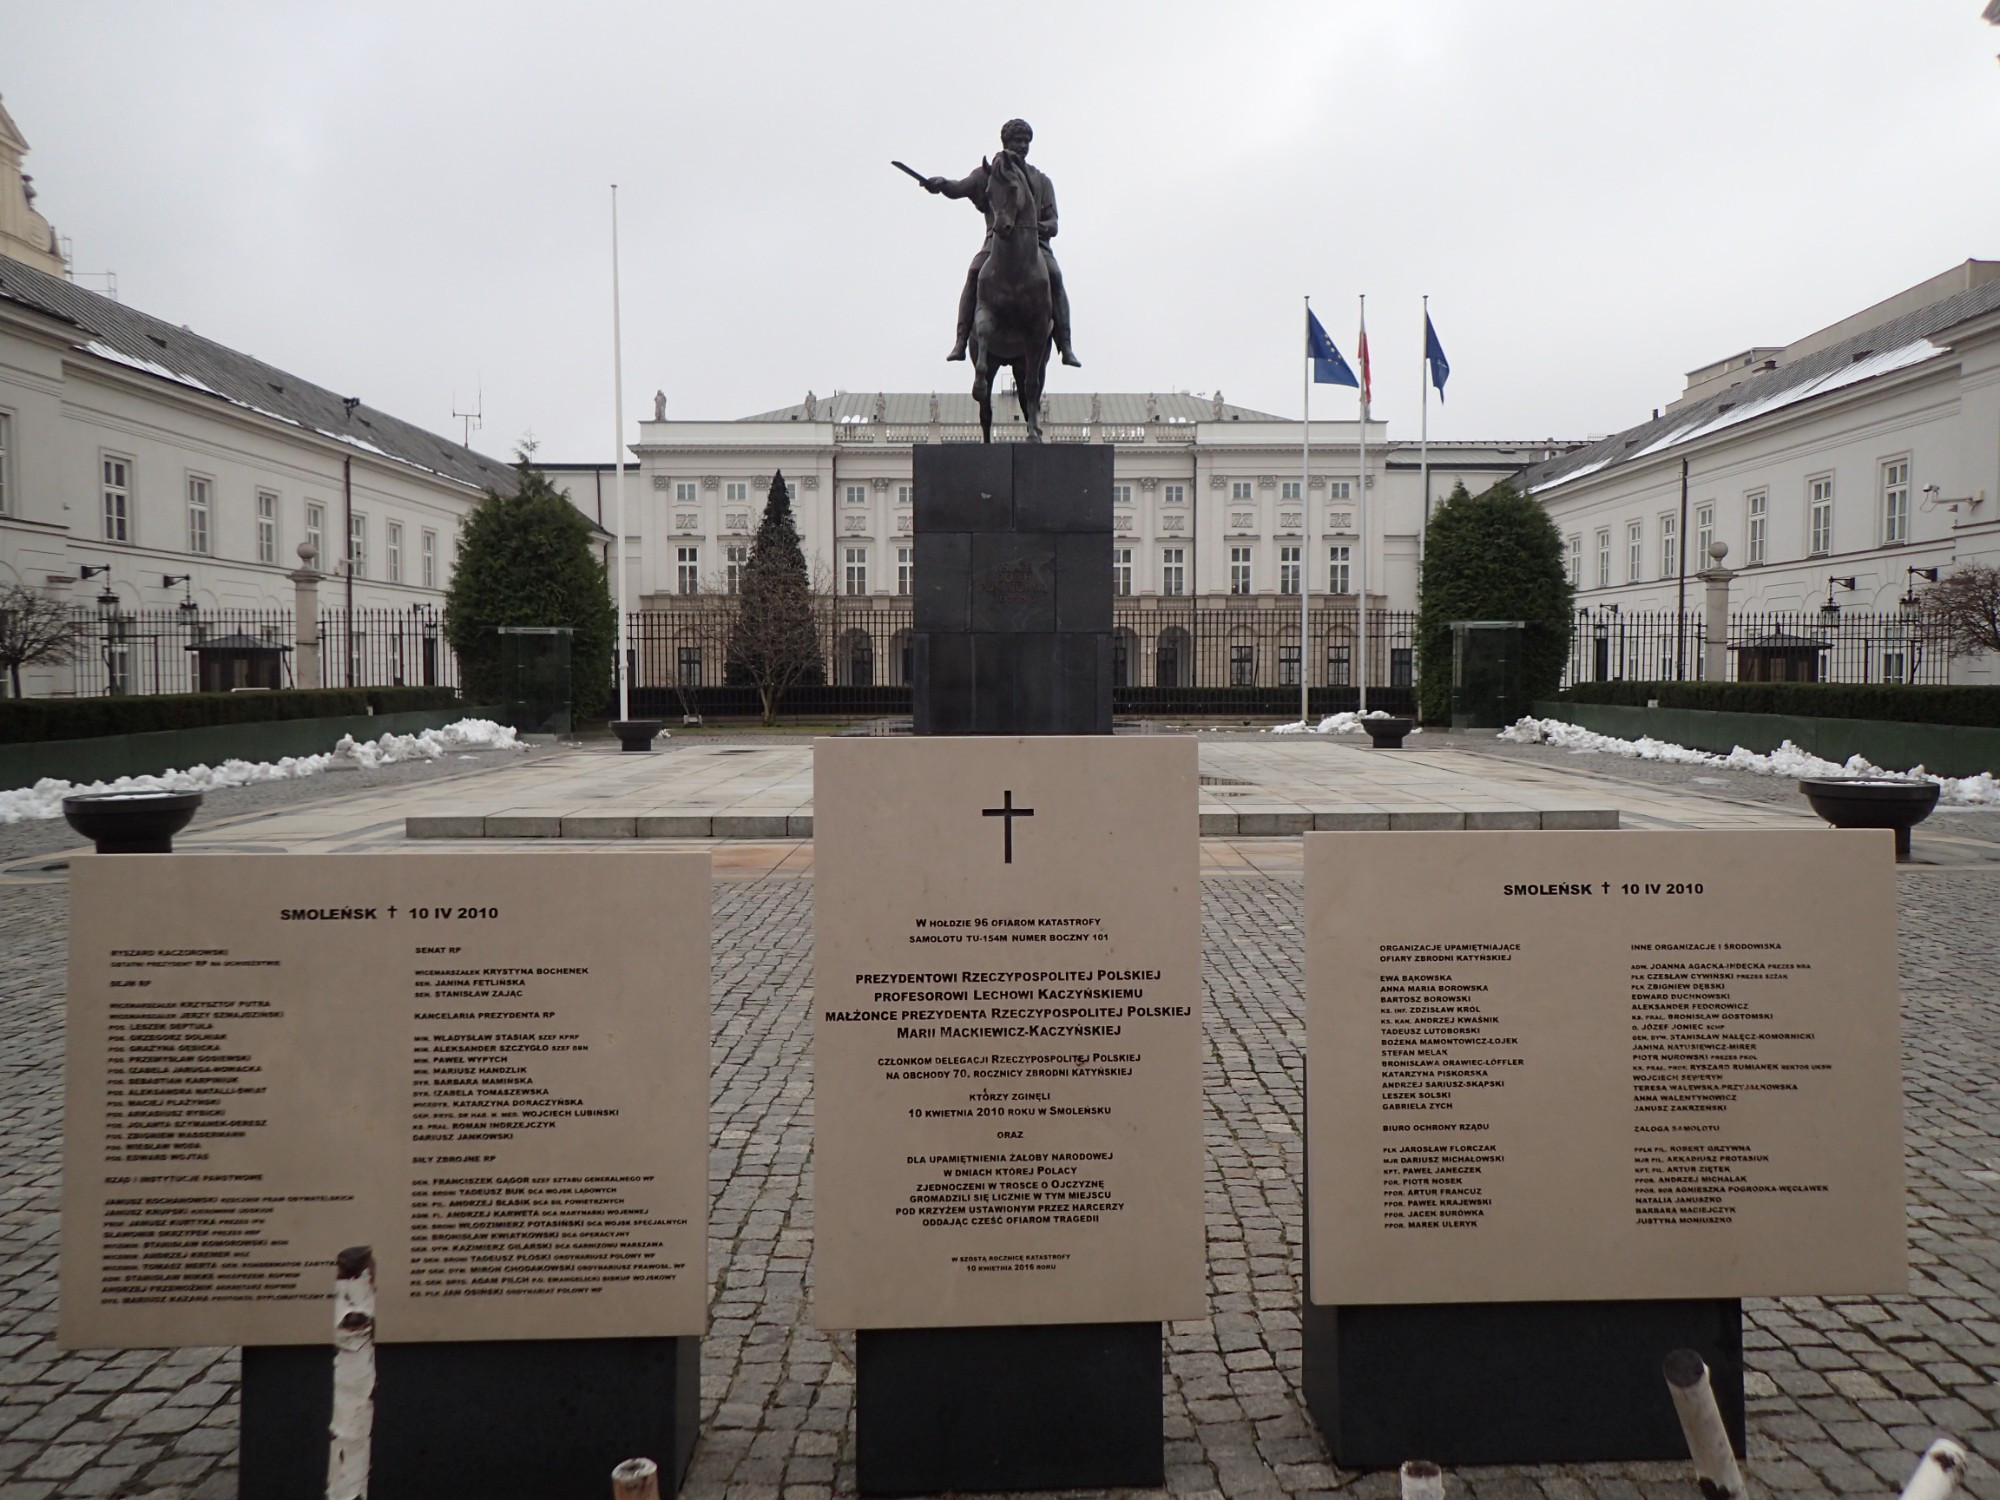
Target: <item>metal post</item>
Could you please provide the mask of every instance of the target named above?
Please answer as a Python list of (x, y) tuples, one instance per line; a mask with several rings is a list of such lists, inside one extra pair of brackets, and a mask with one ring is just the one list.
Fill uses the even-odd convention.
[(620, 308), (617, 204), (617, 184), (611, 184), (611, 264), (614, 358), (614, 444), (612, 454), (615, 466), (617, 535), (615, 541), (616, 575), (614, 593), (617, 621), (619, 721), (630, 721), (629, 692), (629, 624), (626, 607), (627, 570), (625, 553), (627, 528), (625, 468), (623, 463), (622, 368), (622, 330)]
[[(1369, 532), (1367, 522), (1368, 513), (1367, 428), (1369, 416), (1367, 361), (1364, 354), (1360, 393), (1360, 410), (1356, 512), (1358, 546), (1356, 558), (1358, 654), (1358, 712), (1364, 716), (1368, 711), (1369, 648), (1367, 578)], [(1365, 342), (1365, 293), (1360, 296), (1362, 338)]]
[(1663, 1372), (1694, 1463), (1699, 1487), (1706, 1500), (1744, 1500), (1745, 1486), (1710, 1382), (1708, 1367), (1697, 1352), (1685, 1348), (1672, 1351), (1663, 1362)]
[[(1300, 722), (1303, 727), (1309, 723), (1308, 619), (1310, 551), (1312, 543), (1310, 488), (1310, 398), (1312, 366), (1308, 358), (1302, 366), (1302, 388), (1301, 551), (1299, 584), (1300, 592), (1300, 639), (1299, 652)], [(1310, 296), (1304, 298), (1308, 321), (1310, 317)]]
[(1689, 461), (1685, 457), (1681, 462), (1680, 507), (1677, 531), (1677, 623), (1675, 661), (1675, 681), (1685, 680), (1684, 664), (1686, 631), (1687, 537), (1689, 494)]

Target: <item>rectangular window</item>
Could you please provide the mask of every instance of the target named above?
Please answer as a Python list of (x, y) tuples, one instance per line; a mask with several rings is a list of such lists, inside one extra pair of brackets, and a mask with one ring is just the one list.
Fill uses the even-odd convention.
[(1351, 685), (1352, 646), (1344, 644), (1328, 646), (1328, 685), (1337, 687)]
[(1300, 648), (1295, 645), (1281, 645), (1278, 649), (1278, 679), (1281, 686), (1295, 687), (1299, 685)]
[(1882, 540), (1885, 545), (1901, 544), (1909, 541), (1910, 461), (1902, 458), (1882, 465)]
[(256, 493), (257, 561), (272, 565), (278, 561), (278, 516), (279, 498), (274, 492), (261, 490)]
[(747, 544), (732, 544), (725, 547), (726, 573), (726, 590), (731, 597), (740, 594), (744, 569), (747, 563), (749, 549)]
[(675, 500), (677, 504), (690, 505), (697, 503), (698, 491), (697, 484), (692, 481), (677, 481), (675, 485)]
[(732, 481), (725, 484), (725, 499), (731, 502), (747, 502), (749, 498), (749, 484), (745, 481)]
[(1582, 534), (1572, 534), (1568, 539), (1569, 564), (1568, 571), (1569, 581), (1574, 589), (1581, 586), (1582, 550)]
[(350, 519), (347, 557), (352, 577), (367, 578), (366, 515), (356, 513)]
[(1640, 580), (1642, 567), (1643, 545), (1643, 527), (1641, 521), (1628, 522), (1627, 533), (1627, 583), (1634, 583)]
[(1660, 579), (1671, 579), (1678, 576), (1680, 563), (1679, 550), (1678, 516), (1672, 512), (1660, 516)]
[(205, 477), (189, 476), (187, 482), (187, 549), (191, 554), (208, 555), (211, 550), (211, 481)]
[(1328, 486), (1328, 500), (1345, 502), (1352, 500), (1352, 482), (1347, 480), (1330, 480)]
[(1611, 532), (1609, 527), (1596, 531), (1597, 567), (1597, 588), (1610, 588), (1612, 581), (1612, 551)]
[(403, 525), (397, 522), (388, 522), (385, 529), (385, 565), (387, 581), (400, 584), (403, 580)]
[(1301, 486), (1299, 481), (1284, 481), (1281, 483), (1280, 496), (1281, 500), (1296, 502), (1301, 498)]
[(10, 513), (12, 492), (11, 476), (12, 434), (11, 428), (12, 420), (11, 413), (0, 411), (0, 514)]
[(1112, 496), (1114, 503), (1128, 505), (1132, 503), (1132, 486), (1128, 484), (1113, 484), (1112, 489)]
[(867, 549), (863, 547), (850, 547), (845, 550), (845, 594), (852, 596), (861, 596), (867, 594)]
[(897, 595), (905, 597), (911, 595), (913, 579), (913, 547), (903, 546), (897, 548)]
[(913, 504), (913, 486), (905, 484), (897, 486), (897, 505), (906, 506)]
[(307, 502), (304, 508), (304, 540), (315, 551), (314, 567), (323, 569), (329, 561), (325, 552), (323, 537), (325, 518), (324, 505), (318, 502)]
[(1713, 502), (1705, 502), (1695, 508), (1696, 551), (1694, 561), (1704, 569), (1713, 566), (1709, 549), (1715, 539), (1715, 507)]
[(1758, 565), (1766, 562), (1768, 528), (1767, 493), (1762, 490), (1746, 495), (1746, 565)]
[(1127, 547), (1120, 547), (1113, 550), (1113, 574), (1114, 594), (1121, 596), (1129, 596), (1132, 592), (1133, 573), (1132, 564), (1133, 549)]
[(1185, 503), (1185, 487), (1178, 484), (1169, 484), (1162, 487), (1163, 504), (1180, 504)]
[(677, 550), (676, 590), (681, 596), (693, 595), (699, 593), (699, 548), (695, 546), (679, 546)]
[(1185, 548), (1165, 548), (1162, 553), (1162, 595), (1170, 597), (1179, 597), (1185, 595)]
[(1230, 686), (1256, 686), (1255, 646), (1250, 644), (1233, 644), (1230, 648)]
[(677, 648), (677, 674), (679, 684), (685, 687), (702, 687), (703, 669), (703, 653), (699, 646), (682, 645)]
[(1232, 546), (1230, 550), (1230, 581), (1229, 590), (1232, 595), (1249, 595), (1252, 590), (1251, 563), (1251, 549), (1246, 546)]
[(867, 490), (865, 485), (847, 485), (845, 489), (845, 500), (848, 505), (862, 505), (866, 503), (867, 497)]
[(1301, 550), (1298, 545), (1282, 545), (1279, 550), (1280, 571), (1279, 592), (1284, 595), (1298, 596), (1300, 589)]
[(1824, 555), (1833, 551), (1833, 479), (1830, 475), (1813, 478), (1809, 481), (1808, 508), (1808, 555)]
[(437, 565), (437, 532), (426, 529), (421, 534), (421, 550), (422, 586), (428, 589), (434, 589), (438, 586)]
[(130, 540), (130, 504), (131, 470), (128, 460), (108, 457), (103, 460), (102, 516), (104, 540), (126, 542)]
[(1406, 688), (1414, 685), (1414, 649), (1407, 647), (1393, 647), (1389, 653), (1389, 686)]
[(1339, 595), (1346, 595), (1352, 592), (1351, 575), (1352, 547), (1346, 543), (1329, 547), (1328, 593)]
[(1882, 655), (1882, 682), (1893, 684), (1901, 684), (1907, 681), (1907, 662), (1905, 650), (1899, 648), (1885, 649)]
[(1231, 498), (1234, 503), (1245, 503), (1254, 499), (1254, 487), (1251, 481), (1234, 481), (1231, 485)]

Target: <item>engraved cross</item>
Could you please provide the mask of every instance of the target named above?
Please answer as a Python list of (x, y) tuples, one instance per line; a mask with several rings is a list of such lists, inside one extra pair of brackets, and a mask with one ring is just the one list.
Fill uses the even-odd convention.
[(1013, 807), (1011, 788), (1004, 792), (1003, 807), (984, 809), (981, 815), (1002, 817), (1005, 832), (1004, 847), (1004, 863), (1012, 863), (1012, 823), (1015, 818), (1034, 816), (1034, 809)]

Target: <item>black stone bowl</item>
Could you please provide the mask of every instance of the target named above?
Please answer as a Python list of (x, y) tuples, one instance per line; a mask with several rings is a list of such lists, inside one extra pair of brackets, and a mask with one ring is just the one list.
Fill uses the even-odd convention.
[(1817, 814), (1837, 828), (1888, 828), (1894, 830), (1897, 862), (1908, 862), (1911, 857), (1911, 829), (1930, 815), (1939, 800), (1940, 788), (1935, 782), (1885, 778), (1847, 778), (1802, 779), (1798, 785)]
[(623, 752), (645, 752), (651, 750), (654, 740), (664, 727), (664, 721), (655, 719), (612, 721), (610, 727), (619, 740)]
[(1398, 717), (1379, 718), (1364, 718), (1361, 723), (1371, 739), (1374, 748), (1402, 748), (1404, 738), (1415, 728), (1414, 719)]
[(87, 794), (66, 797), (63, 802), (64, 818), (75, 831), (92, 840), (98, 853), (172, 853), (172, 837), (187, 826), (204, 799), (200, 791), (172, 793), (146, 792)]

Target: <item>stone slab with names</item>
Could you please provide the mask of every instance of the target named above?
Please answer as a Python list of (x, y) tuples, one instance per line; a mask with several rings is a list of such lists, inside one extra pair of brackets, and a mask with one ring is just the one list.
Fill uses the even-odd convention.
[(913, 1329), (1068, 1323), (1154, 1322), (1202, 1317), (1205, 1301), (1201, 1125), (1201, 1028), (1196, 745), (1192, 739), (1087, 737), (821, 740), (815, 744), (815, 1323), (822, 1328)]
[(706, 1321), (708, 856), (638, 850), (402, 856), (81, 856), (72, 865), (60, 1334), (66, 1347), (327, 1344), (335, 1254), (347, 1245), (371, 1244), (378, 1268), (378, 1335), (384, 1342), (676, 1337), (703, 1333)]
[(1334, 833), (1307, 835), (1309, 1278), (1311, 1303), (1345, 1305), (1699, 1298), (1901, 1292), (1906, 1286), (1895, 869), (1886, 831)]

